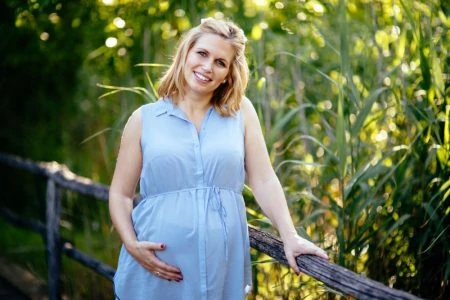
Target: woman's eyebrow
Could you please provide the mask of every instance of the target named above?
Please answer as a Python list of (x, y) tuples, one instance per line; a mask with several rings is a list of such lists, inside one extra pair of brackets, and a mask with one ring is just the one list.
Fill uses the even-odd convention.
[(204, 51), (209, 53), (210, 52), (206, 49), (202, 47), (196, 47), (197, 52), (199, 50)]

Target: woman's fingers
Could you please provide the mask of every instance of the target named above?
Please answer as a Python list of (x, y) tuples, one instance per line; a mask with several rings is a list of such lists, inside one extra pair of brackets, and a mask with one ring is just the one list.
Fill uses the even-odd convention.
[(162, 243), (156, 243), (152, 242), (142, 241), (139, 246), (144, 253), (145, 257), (141, 260), (144, 267), (154, 275), (163, 279), (170, 280), (181, 281), (183, 278), (181, 271), (178, 267), (172, 266), (161, 260), (156, 255), (155, 251), (163, 251), (166, 249), (166, 245)]
[(164, 279), (170, 280), (181, 281), (183, 278), (181, 271), (177, 267), (171, 266), (166, 263), (162, 261), (154, 254), (153, 254), (151, 258), (152, 264), (150, 271), (155, 275)]
[(151, 252), (150, 255), (154, 257), (154, 261), (152, 262), (157, 265), (155, 266), (157, 267), (164, 270), (168, 272), (177, 272), (181, 273), (180, 269), (174, 266), (172, 266), (158, 259), (154, 252), (155, 251), (163, 251), (166, 249), (166, 245), (163, 243), (158, 243), (148, 242), (142, 241), (144, 242), (141, 242), (143, 247), (146, 247)]
[(329, 259), (329, 258), (325, 251), (311, 242), (298, 236), (290, 240), (285, 243), (285, 253), (289, 264), (298, 276), (300, 273), (296, 260), (296, 257), (303, 254), (308, 254), (315, 255), (322, 258)]
[(183, 276), (178, 272), (168, 272), (162, 269), (154, 269), (156, 270), (152, 271), (153, 275), (154, 275), (162, 279), (179, 282), (183, 280)]
[(288, 261), (288, 262), (291, 267), (295, 272), (298, 275), (300, 275), (300, 271), (298, 266), (296, 262), (295, 256), (293, 255), (287, 255), (286, 257)]
[(316, 247), (315, 255), (316, 255), (325, 259), (329, 259), (329, 258), (326, 252), (322, 249), (318, 247)]
[(293, 251), (295, 255), (308, 254), (315, 255), (323, 258), (328, 259), (328, 256), (324, 250), (317, 246), (313, 243), (305, 239), (298, 237), (297, 241), (294, 244), (294, 249)]
[(164, 243), (158, 243), (146, 241), (140, 241), (138, 242), (140, 246), (140, 247), (155, 251), (159, 251), (164, 250), (166, 246), (165, 245)]
[(299, 254), (310, 254), (315, 255), (321, 257), (325, 259), (329, 259), (328, 256), (325, 251), (311, 242), (304, 240), (307, 245), (306, 244), (305, 251), (302, 253)]

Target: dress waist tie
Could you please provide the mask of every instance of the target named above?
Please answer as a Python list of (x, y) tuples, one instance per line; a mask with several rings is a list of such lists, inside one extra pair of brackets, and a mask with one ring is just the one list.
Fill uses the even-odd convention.
[(213, 189), (213, 197), (212, 204), (213, 210), (217, 211), (220, 217), (223, 229), (224, 240), (225, 256), (225, 261), (229, 260), (228, 259), (228, 231), (227, 227), (226, 222), (227, 213), (222, 201), (220, 190), (217, 186), (213, 186), (212, 191)]

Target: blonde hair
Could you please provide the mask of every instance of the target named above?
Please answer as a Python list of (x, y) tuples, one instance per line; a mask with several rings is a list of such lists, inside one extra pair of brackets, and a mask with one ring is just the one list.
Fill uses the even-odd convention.
[(160, 80), (160, 84), (157, 90), (160, 98), (175, 95), (179, 95), (182, 99), (186, 83), (184, 76), (184, 68), (187, 55), (201, 36), (208, 33), (217, 35), (229, 42), (235, 51), (234, 57), (230, 66), (229, 72), (226, 78), (226, 82), (222, 84), (214, 91), (211, 102), (215, 109), (223, 116), (230, 116), (235, 114), (240, 108), (241, 101), (244, 97), (245, 90), (248, 82), (249, 72), (245, 51), (246, 39), (243, 30), (231, 21), (224, 21), (211, 18), (203, 19), (201, 24), (191, 29), (183, 35), (180, 41), (174, 58), (170, 67)]

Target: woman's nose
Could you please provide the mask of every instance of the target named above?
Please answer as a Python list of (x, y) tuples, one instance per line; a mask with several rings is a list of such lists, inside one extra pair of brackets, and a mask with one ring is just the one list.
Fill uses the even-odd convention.
[(204, 62), (202, 66), (203, 70), (206, 72), (210, 72), (212, 69), (212, 61), (208, 60)]

